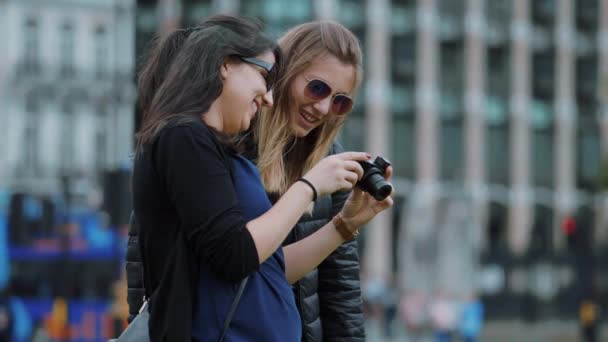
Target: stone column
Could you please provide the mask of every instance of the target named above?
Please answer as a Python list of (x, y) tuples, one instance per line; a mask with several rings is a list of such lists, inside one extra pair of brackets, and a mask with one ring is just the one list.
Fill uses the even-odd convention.
[[(368, 62), (366, 66), (367, 79), (365, 84), (366, 108), (366, 150), (374, 156), (379, 155), (390, 156), (390, 129), (391, 125), (390, 92), (390, 27), (387, 19), (390, 13), (390, 0), (368, 0), (367, 5), (366, 45), (364, 53), (368, 56)], [(392, 223), (390, 211), (386, 211), (376, 216), (368, 225), (367, 230), (366, 252), (363, 260), (366, 274), (370, 279), (377, 279), (386, 280), (390, 276), (391, 268), (391, 233)]]
[[(599, 123), (600, 126), (601, 152), (603, 162), (608, 161), (608, 0), (599, 0), (598, 27), (598, 69), (599, 73), (598, 80), (598, 97), (600, 114)], [(606, 241), (608, 238), (608, 230), (602, 227), (608, 226), (608, 197), (599, 205), (603, 210), (599, 211), (597, 216), (601, 223), (597, 226), (596, 233), (597, 242), (601, 240)]]
[(487, 202), (487, 195), (484, 157), (485, 153), (485, 114), (484, 110), (486, 74), (486, 49), (484, 39), (484, 14), (485, 0), (468, 0), (465, 24), (465, 121), (465, 150), (466, 162), (465, 181), (468, 192), (472, 195), (474, 220), (479, 227), (483, 226)]
[(554, 200), (555, 206), (554, 243), (557, 247), (564, 243), (563, 235), (560, 231), (560, 224), (564, 216), (571, 214), (576, 208), (576, 161), (575, 157), (576, 147), (576, 112), (575, 85), (575, 21), (574, 4), (572, 0), (558, 0), (557, 7), (556, 24), (554, 34), (556, 50), (556, 75), (554, 105), (555, 119), (554, 156), (555, 164), (555, 196)]
[(528, 246), (531, 227), (531, 203), (530, 170), (530, 132), (529, 123), (530, 83), (530, 57), (529, 40), (531, 35), (530, 14), (530, 0), (513, 0), (513, 16), (511, 27), (512, 50), (511, 71), (512, 76), (510, 105), (511, 125), (510, 133), (511, 157), (510, 177), (512, 186), (508, 222), (508, 233), (509, 243), (513, 251), (517, 254), (523, 254)]

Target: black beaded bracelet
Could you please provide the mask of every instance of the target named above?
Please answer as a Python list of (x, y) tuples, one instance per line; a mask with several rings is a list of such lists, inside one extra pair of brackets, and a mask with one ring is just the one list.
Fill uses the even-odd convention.
[(301, 181), (308, 185), (312, 190), (313, 192), (313, 197), (312, 201), (315, 202), (317, 199), (317, 193), (316, 189), (312, 183), (306, 179), (304, 178), (300, 178), (295, 181)]

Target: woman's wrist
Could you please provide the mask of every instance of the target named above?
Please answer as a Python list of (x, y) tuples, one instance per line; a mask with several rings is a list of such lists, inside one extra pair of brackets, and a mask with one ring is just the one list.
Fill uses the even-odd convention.
[(311, 182), (306, 179), (302, 177), (302, 178), (297, 179), (296, 182), (301, 182), (307, 185), (311, 191), (312, 195), (312, 201), (315, 202), (318, 196), (317, 191), (315, 187)]
[(351, 227), (344, 219), (341, 212), (332, 218), (332, 222), (338, 232), (344, 240), (348, 241), (354, 239), (359, 235), (358, 228)]

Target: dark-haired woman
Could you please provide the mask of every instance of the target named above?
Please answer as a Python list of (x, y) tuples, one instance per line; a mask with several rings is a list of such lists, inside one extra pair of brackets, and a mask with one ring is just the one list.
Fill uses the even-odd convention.
[[(241, 280), (248, 276), (248, 281), (224, 341), (299, 341), (302, 335), (300, 317), (289, 285), (311, 270), (344, 241), (344, 231), (355, 229), (344, 222), (338, 221), (291, 245), (287, 253), (280, 245), (301, 216), (316, 198), (338, 191), (351, 189), (363, 173), (358, 162), (371, 157), (363, 152), (348, 152), (324, 158), (288, 188), (274, 206), (270, 204), (256, 167), (238, 153), (232, 137), (248, 129), (253, 118), (262, 106), (272, 106), (271, 88), (275, 79), (280, 76), (280, 53), (275, 43), (264, 36), (257, 21), (241, 17), (217, 16), (208, 19), (198, 27), (174, 32), (154, 48), (143, 69), (139, 81), (140, 90), (151, 87), (150, 82), (158, 82), (143, 115), (142, 127), (137, 136), (137, 150), (133, 174), (133, 202), (135, 214), (140, 224), (139, 240), (144, 268), (145, 293), (150, 297), (150, 334), (153, 341), (214, 341), (218, 339)], [(344, 210), (360, 208), (362, 202), (355, 196)], [(184, 40), (177, 52), (173, 50), (173, 34)], [(159, 67), (166, 68), (163, 79), (154, 79)], [(388, 200), (377, 208), (391, 206)]]

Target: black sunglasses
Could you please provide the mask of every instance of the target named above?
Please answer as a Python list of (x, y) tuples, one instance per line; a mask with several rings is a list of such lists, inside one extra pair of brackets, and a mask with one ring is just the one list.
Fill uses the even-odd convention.
[(239, 59), (244, 62), (250, 64), (255, 65), (267, 71), (267, 73), (264, 77), (266, 84), (267, 91), (270, 91), (276, 80), (275, 64), (267, 62), (258, 58), (238, 56)]
[[(305, 79), (308, 81), (304, 92), (307, 97), (315, 101), (319, 101), (323, 100), (333, 93), (333, 89), (325, 82), (318, 79)], [(335, 115), (340, 116), (344, 115), (351, 111), (353, 107), (353, 99), (346, 95), (337, 93), (339, 94), (334, 94), (331, 100), (331, 105), (330, 112)]]

